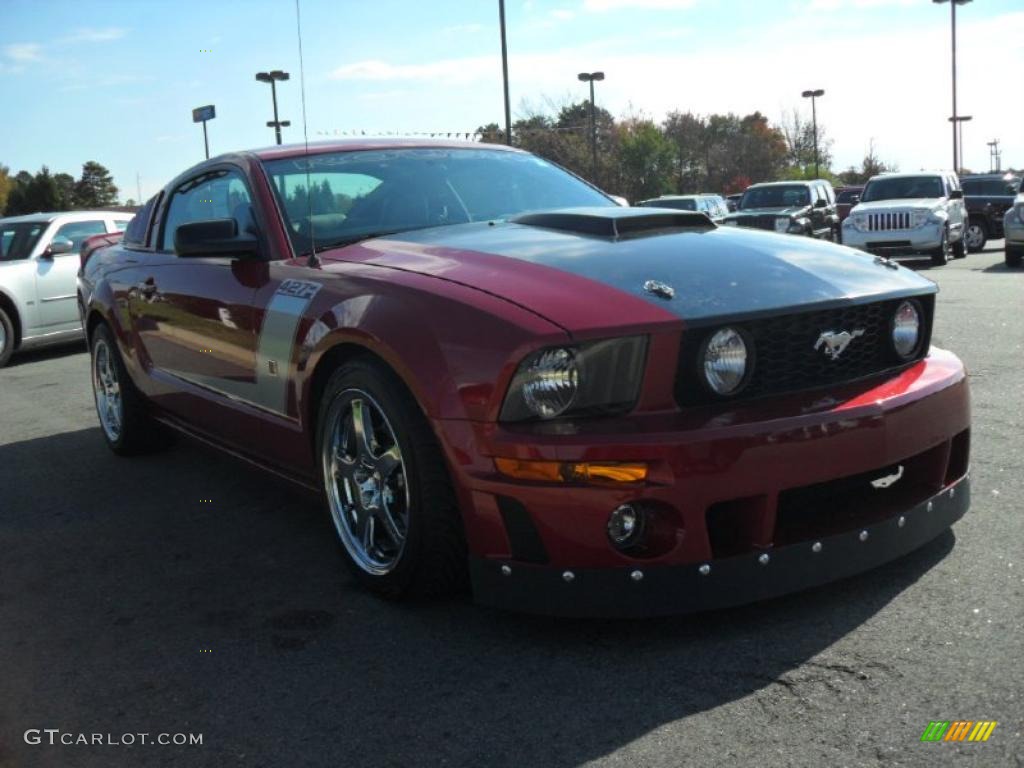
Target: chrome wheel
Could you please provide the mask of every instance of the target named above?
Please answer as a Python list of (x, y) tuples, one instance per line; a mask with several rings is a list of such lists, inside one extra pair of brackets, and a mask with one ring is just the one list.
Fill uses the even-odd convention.
[(395, 567), (404, 549), (408, 532), (410, 497), (405, 465), (394, 430), (379, 404), (367, 393), (358, 389), (346, 389), (337, 395), (328, 412), (321, 453), (324, 482), (333, 521), (343, 545), (354, 562), (365, 572), (378, 576), (386, 575)]
[(97, 411), (104, 431), (109, 441), (115, 444), (121, 437), (124, 419), (123, 403), (117, 369), (112, 350), (105, 339), (96, 339), (93, 349), (93, 384)]
[(980, 224), (972, 223), (968, 227), (964, 236), (966, 248), (973, 252), (979, 251), (984, 247), (986, 240), (986, 236), (983, 228)]
[(0, 355), (2, 355), (6, 349), (7, 345), (7, 335), (6, 328), (3, 322), (0, 322)]

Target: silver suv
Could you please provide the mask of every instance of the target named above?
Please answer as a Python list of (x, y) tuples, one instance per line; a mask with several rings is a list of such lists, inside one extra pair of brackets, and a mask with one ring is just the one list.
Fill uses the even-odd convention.
[(111, 211), (76, 211), (60, 213), (43, 213), (0, 219), (0, 367), (6, 365), (14, 351), (74, 340), (81, 336), (82, 331), (77, 302), (77, 274), (80, 264), (79, 254), (83, 241), (91, 235), (124, 231), (133, 214)]
[(927, 254), (935, 265), (944, 265), (950, 256), (961, 258), (965, 257), (964, 229), (966, 218), (965, 205), (957, 174), (947, 171), (879, 175), (870, 179), (842, 226), (842, 244), (884, 255)]
[(1024, 259), (1024, 192), (1017, 195), (1013, 206), (1008, 209), (1004, 216), (1003, 223), (1005, 235), (1005, 262), (1008, 267), (1019, 267)]

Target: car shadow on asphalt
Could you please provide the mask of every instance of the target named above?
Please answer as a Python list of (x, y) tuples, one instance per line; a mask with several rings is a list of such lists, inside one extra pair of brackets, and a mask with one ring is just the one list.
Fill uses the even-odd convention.
[[(903, 559), (858, 577), (771, 602), (707, 614), (642, 621), (557, 620), (510, 614), (475, 606), (466, 598), (408, 604), (383, 602), (358, 589), (342, 566), (327, 517), (316, 498), (185, 439), (166, 453), (126, 461), (110, 454), (95, 428), (0, 446), (0, 482), (6, 500), (0, 512), (0, 552), (4, 552), (0, 615), (5, 641), (0, 647), (0, 738), (17, 754), (25, 728), (48, 727), (103, 732), (178, 730), (204, 733), (204, 746), (188, 752), (188, 765), (305, 765), (365, 765), (367, 743), (373, 743), (373, 764), (579, 765), (625, 746), (660, 726), (752, 696), (764, 710), (783, 716), (807, 695), (834, 696), (835, 686), (866, 690), (900, 683), (900, 661), (832, 649), (839, 640), (874, 617), (951, 551), (956, 537), (950, 532)], [(107, 765), (108, 752), (77, 748), (78, 765)], [(133, 752), (133, 765), (150, 765), (169, 758), (165, 749)]]
[(16, 350), (5, 368), (9, 368), (41, 362), (81, 353), (87, 351), (87, 346), (84, 339), (80, 340), (42, 347), (21, 352)]

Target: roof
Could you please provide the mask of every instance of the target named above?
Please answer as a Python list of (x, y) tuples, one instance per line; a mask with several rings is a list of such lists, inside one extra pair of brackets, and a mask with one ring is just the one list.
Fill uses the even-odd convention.
[(127, 212), (105, 209), (92, 209), (88, 210), (62, 211), (58, 212), (41, 212), (12, 217), (0, 218), (0, 222), (7, 224), (18, 223), (49, 222), (59, 217), (74, 221), (92, 218), (99, 215), (104, 216), (119, 213), (131, 213)]
[(790, 185), (811, 184), (826, 181), (828, 181), (823, 179), (793, 179), (795, 180), (768, 182), (761, 182), (750, 185), (747, 189), (755, 187), (792, 186)]
[(492, 149), (502, 151), (523, 151), (505, 145), (475, 142), (417, 138), (371, 138), (367, 137), (313, 142), (308, 144), (300, 143), (278, 145), (248, 150), (262, 160), (300, 157), (306, 154), (382, 149), (441, 148), (462, 149)]
[(871, 179), (880, 178), (908, 178), (924, 176), (940, 176), (949, 174), (953, 174), (953, 171), (945, 170), (928, 170), (926, 169), (914, 172), (885, 172), (871, 177)]

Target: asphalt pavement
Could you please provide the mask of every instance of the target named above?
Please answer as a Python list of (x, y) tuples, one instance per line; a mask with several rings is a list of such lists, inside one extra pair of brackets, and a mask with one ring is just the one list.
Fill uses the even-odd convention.
[[(84, 345), (28, 354), (0, 372), (0, 767), (65, 766), (610, 766), (1024, 766), (1024, 416), (1024, 269), (1007, 270), (997, 241), (984, 252), (936, 269), (913, 263), (940, 286), (934, 343), (958, 352), (970, 368), (974, 409), (972, 510), (950, 532), (902, 560), (856, 578), (771, 602), (711, 614), (645, 621), (571, 621), (524, 617), (481, 608), (463, 598), (408, 606), (385, 603), (356, 589), (339, 558), (328, 516), (313, 497), (187, 440), (159, 456), (120, 460), (104, 447), (91, 401)], [(986, 743), (922, 743), (919, 738), (930, 720), (995, 720), (999, 723)], [(201, 745), (141, 744), (142, 733), (201, 735)], [(59, 743), (96, 734), (108, 743)]]

